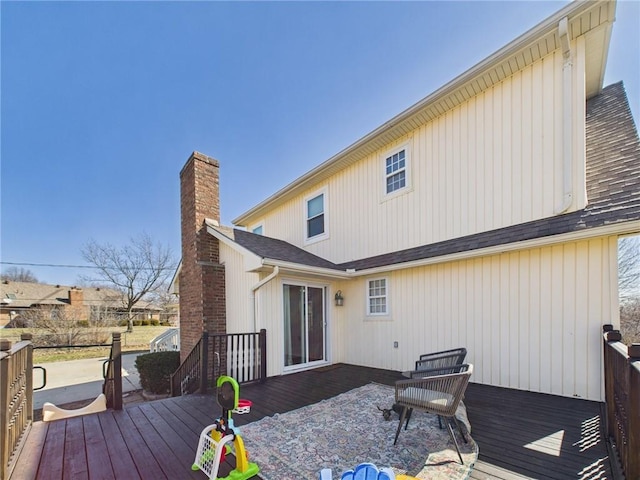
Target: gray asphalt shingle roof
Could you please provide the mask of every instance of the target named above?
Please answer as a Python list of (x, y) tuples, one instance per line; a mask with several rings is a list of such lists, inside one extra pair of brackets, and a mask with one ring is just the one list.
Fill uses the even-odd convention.
[(333, 263), (286, 242), (240, 230), (233, 230), (236, 242), (261, 257), (290, 262), (313, 267), (321, 267), (344, 271), (348, 269), (361, 270), (398, 264), (483, 248), (507, 244), (578, 231), (618, 223), (640, 220), (640, 144), (623, 85), (621, 81), (603, 89), (602, 93), (588, 100), (586, 107), (586, 144), (587, 166), (586, 176), (589, 204), (585, 209), (570, 213), (426, 245), (338, 264)]

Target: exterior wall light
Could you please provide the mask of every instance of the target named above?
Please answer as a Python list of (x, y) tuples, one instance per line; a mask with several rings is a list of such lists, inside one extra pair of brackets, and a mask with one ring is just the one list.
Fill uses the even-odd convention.
[(343, 306), (344, 298), (343, 298), (341, 290), (338, 290), (335, 295), (334, 300), (335, 298), (335, 305), (338, 306)]

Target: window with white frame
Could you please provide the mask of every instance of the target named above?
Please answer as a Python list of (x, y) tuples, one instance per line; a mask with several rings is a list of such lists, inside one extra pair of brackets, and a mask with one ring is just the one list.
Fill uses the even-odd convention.
[(379, 278), (368, 280), (367, 301), (367, 315), (386, 315), (388, 312), (388, 295), (387, 278)]
[(252, 229), (252, 233), (260, 235), (263, 235), (263, 225), (261, 224), (259, 225), (258, 225), (253, 228)]
[(385, 158), (385, 177), (386, 193), (389, 194), (405, 188), (407, 185), (408, 178), (407, 166), (408, 160), (406, 147), (390, 155)]
[(327, 194), (325, 190), (315, 193), (305, 199), (305, 239), (308, 241), (314, 241), (327, 237), (326, 218), (326, 212)]

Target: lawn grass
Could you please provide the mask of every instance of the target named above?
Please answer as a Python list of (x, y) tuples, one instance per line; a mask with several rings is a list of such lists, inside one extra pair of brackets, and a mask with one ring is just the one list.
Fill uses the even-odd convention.
[[(53, 349), (49, 348), (43, 349), (38, 348), (34, 349), (34, 363), (44, 363), (89, 358), (108, 357), (110, 352), (110, 347), (91, 347), (89, 348), (67, 348)], [(142, 351), (148, 351), (150, 341), (154, 338), (168, 329), (170, 327), (164, 326), (140, 326), (134, 327), (133, 332), (126, 332), (126, 327), (105, 328), (106, 332), (121, 332), (121, 347), (123, 352)], [(32, 329), (8, 329), (4, 328), (0, 330), (0, 338), (9, 340), (12, 342), (18, 342), (22, 333), (37, 333)], [(111, 344), (111, 337), (107, 343)]]

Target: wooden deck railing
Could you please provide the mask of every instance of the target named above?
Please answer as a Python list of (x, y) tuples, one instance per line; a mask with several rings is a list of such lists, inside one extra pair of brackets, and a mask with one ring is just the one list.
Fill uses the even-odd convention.
[(33, 375), (33, 348), (30, 335), (24, 334), (19, 342), (12, 346), (9, 340), (0, 340), (0, 474), (0, 480), (9, 478), (22, 442), (26, 436), (33, 420)]
[(628, 348), (623, 342), (621, 334), (610, 325), (604, 325), (604, 368), (606, 412), (605, 427), (607, 436), (614, 445), (619, 455), (621, 465), (626, 479), (640, 479), (640, 344), (634, 344)]
[(170, 392), (171, 396), (177, 396), (195, 392), (197, 389), (205, 394), (207, 385), (206, 381), (207, 375), (208, 332), (204, 332), (201, 338), (196, 344), (176, 371), (170, 377)]
[(260, 332), (219, 335), (213, 335), (213, 379), (217, 378), (221, 375), (228, 375), (237, 380), (239, 384), (266, 380), (266, 330), (262, 329)]
[(177, 370), (170, 376), (171, 396), (182, 395), (195, 392), (206, 393), (209, 383), (222, 375), (230, 375), (240, 383), (266, 380), (266, 329), (259, 332), (214, 335), (210, 336), (205, 331), (199, 341), (193, 348)]
[(104, 376), (103, 392), (107, 400), (107, 408), (111, 408), (115, 410), (122, 410), (123, 405), (122, 384), (122, 368), (121, 345), (121, 333), (114, 332), (112, 335), (112, 342), (110, 356), (106, 363), (107, 367)]

